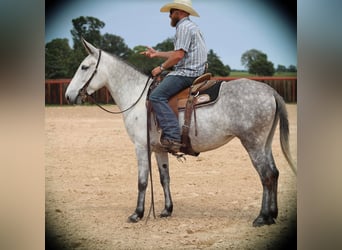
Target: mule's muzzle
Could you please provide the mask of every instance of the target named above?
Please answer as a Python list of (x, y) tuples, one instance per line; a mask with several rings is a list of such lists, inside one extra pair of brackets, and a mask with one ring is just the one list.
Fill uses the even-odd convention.
[(71, 105), (75, 104), (79, 105), (84, 103), (88, 95), (87, 94), (80, 91), (80, 92), (76, 97), (72, 97), (72, 96), (66, 94), (65, 96), (67, 103)]
[(76, 99), (76, 103), (79, 104), (81, 104), (85, 103), (86, 100), (88, 96), (88, 94), (85, 88), (82, 88), (79, 93)]
[(66, 94), (65, 97), (66, 100), (68, 104), (74, 104), (74, 100), (71, 100), (70, 96)]

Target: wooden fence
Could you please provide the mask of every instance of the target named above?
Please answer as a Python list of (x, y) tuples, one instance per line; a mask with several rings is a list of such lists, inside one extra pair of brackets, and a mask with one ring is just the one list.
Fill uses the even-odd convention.
[[(250, 79), (266, 83), (272, 87), (284, 98), (285, 102), (290, 103), (297, 103), (297, 77), (245, 77)], [(62, 105), (67, 104), (64, 95), (67, 87), (71, 80), (72, 79), (46, 79), (45, 82), (45, 104), (49, 104)], [(115, 102), (106, 88), (102, 88), (93, 94), (96, 101), (103, 104), (115, 104)], [(214, 77), (214, 79), (221, 80), (229, 81), (240, 78), (238, 77)]]
[[(296, 103), (297, 101), (297, 77), (244, 77), (249, 79), (258, 81), (263, 82), (274, 88), (284, 99), (286, 103)], [(214, 79), (228, 81), (237, 79), (242, 77), (214, 77)]]
[[(45, 104), (63, 105), (68, 103), (67, 102), (65, 98), (65, 92), (71, 80), (72, 79), (48, 79), (46, 80), (45, 81)], [(115, 103), (109, 92), (106, 88), (102, 88), (94, 93), (93, 96), (97, 102), (101, 103), (102, 104), (115, 104)]]

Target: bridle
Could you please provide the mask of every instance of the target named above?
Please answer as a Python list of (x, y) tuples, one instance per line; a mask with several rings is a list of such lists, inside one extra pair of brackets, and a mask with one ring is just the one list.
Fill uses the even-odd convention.
[[(123, 110), (118, 112), (112, 111), (106, 109), (96, 102), (96, 101), (92, 96), (88, 94), (86, 90), (90, 83), (93, 78), (97, 72), (98, 67), (100, 62), (102, 50), (99, 50), (99, 54), (97, 62), (94, 70), (92, 74), (83, 87), (80, 89), (79, 94), (82, 100), (83, 103), (87, 97), (91, 98), (91, 99), (98, 107), (107, 112), (113, 114), (120, 114), (125, 112), (129, 110), (135, 106), (141, 99), (145, 91), (149, 85), (149, 82), (152, 76), (150, 75), (147, 80), (143, 90), (140, 95), (138, 99), (130, 106), (127, 108)], [(147, 112), (147, 142), (148, 148), (147, 146), (148, 154), (148, 161), (150, 177), (151, 187), (151, 204), (148, 215), (146, 220), (146, 224), (150, 215), (151, 211), (153, 211), (153, 215), (155, 219), (156, 218), (154, 205), (154, 200), (152, 172), (151, 154), (150, 137), (150, 122), (151, 118), (150, 116), (151, 112)]]
[(90, 83), (93, 78), (97, 72), (98, 67), (100, 62), (102, 51), (103, 50), (99, 50), (99, 54), (97, 62), (94, 70), (92, 74), (85, 84), (81, 89), (79, 92), (79, 93), (80, 98), (81, 96), (83, 103), (87, 97), (88, 96), (89, 96), (86, 90)]
[(149, 81), (151, 78), (151, 76), (149, 76), (147, 80), (143, 90), (140, 96), (139, 97), (132, 105), (125, 109), (117, 112), (108, 110), (103, 107), (97, 102), (93, 96), (88, 94), (86, 90), (93, 78), (97, 72), (98, 68), (101, 58), (102, 50), (99, 50), (99, 54), (97, 62), (94, 70), (92, 74), (85, 84), (80, 90), (79, 92), (79, 96), (81, 97), (82, 102), (84, 102), (88, 96), (99, 108), (100, 108), (105, 111), (112, 114), (120, 114), (125, 112), (129, 110), (135, 106), (141, 99), (148, 85)]

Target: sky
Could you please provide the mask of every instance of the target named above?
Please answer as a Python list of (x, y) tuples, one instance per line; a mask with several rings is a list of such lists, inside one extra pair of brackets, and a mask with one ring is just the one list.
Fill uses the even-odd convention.
[[(296, 0), (192, 0), (192, 6), (199, 13), (200, 17), (190, 17), (200, 28), (206, 40), (207, 50), (212, 49), (220, 58), (225, 65), (229, 65), (231, 69), (245, 69), (241, 62), (241, 55), (251, 49), (256, 49), (266, 54), (269, 61), (273, 62), (275, 68), (280, 64), (286, 67), (293, 65), (297, 66), (297, 27)], [(123, 38), (128, 47), (132, 49), (138, 45), (154, 46), (166, 39), (174, 36), (175, 30), (170, 24), (169, 13), (160, 13), (160, 8), (165, 4), (174, 0), (79, 0), (57, 1), (46, 1), (45, 44), (56, 38), (67, 38), (72, 47), (72, 38), (71, 34), (72, 20), (81, 16), (90, 16), (95, 17), (104, 22), (105, 26), (101, 30), (101, 34), (109, 33)]]

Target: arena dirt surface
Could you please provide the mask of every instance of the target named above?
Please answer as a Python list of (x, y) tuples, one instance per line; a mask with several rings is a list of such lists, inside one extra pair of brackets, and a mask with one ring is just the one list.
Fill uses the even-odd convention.
[[(276, 224), (257, 228), (252, 227), (252, 222), (257, 216), (261, 207), (262, 188), (260, 180), (245, 150), (237, 139), (214, 151), (202, 153), (197, 157), (187, 156), (186, 163), (181, 163), (171, 156), (170, 161), (171, 189), (174, 206), (174, 212), (170, 218), (151, 218), (145, 223), (150, 204), (150, 191), (148, 187), (145, 209), (145, 218), (136, 224), (128, 223), (126, 218), (135, 211), (137, 195), (137, 166), (134, 147), (126, 132), (121, 115), (111, 115), (94, 106), (45, 107), (45, 157), (46, 179), (46, 239), (47, 249), (54, 247), (62, 249), (277, 249), (292, 242), (296, 232), (296, 186), (297, 180), (286, 161), (280, 149), (278, 127), (275, 135), (273, 145), (273, 154), (280, 173), (278, 188), (279, 215)], [(290, 145), (293, 158), (297, 162), (297, 104), (288, 104), (290, 127)], [(153, 174), (156, 215), (161, 212), (164, 206), (164, 199), (156, 164), (153, 157)], [(110, 109), (117, 110), (116, 106), (106, 106)]]

